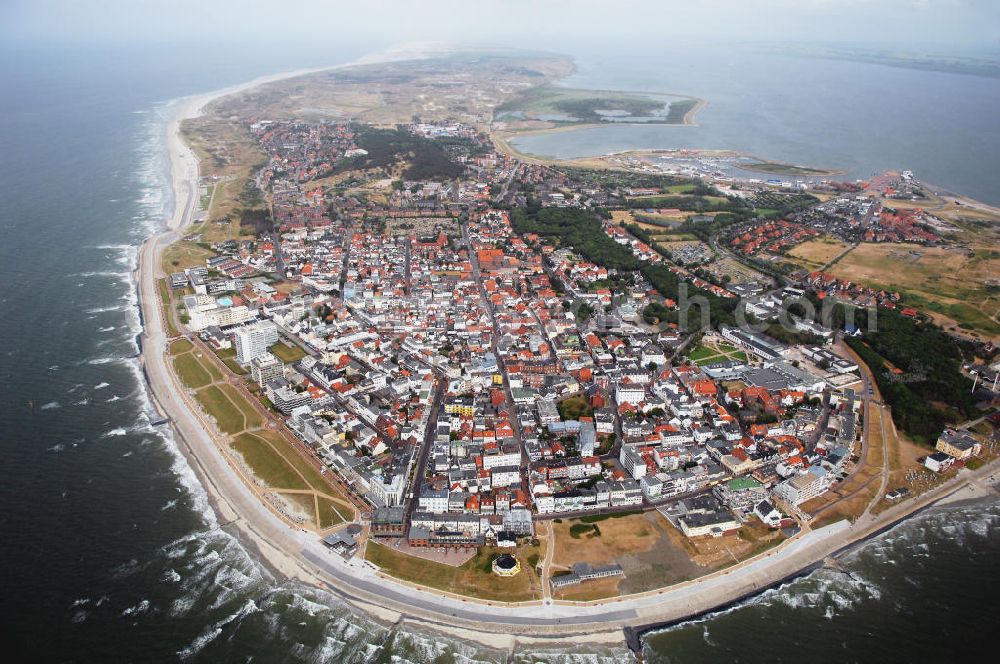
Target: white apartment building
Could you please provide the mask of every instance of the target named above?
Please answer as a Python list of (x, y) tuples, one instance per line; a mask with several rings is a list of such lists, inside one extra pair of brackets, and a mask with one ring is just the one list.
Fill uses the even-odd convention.
[(253, 380), (263, 389), (271, 380), (285, 377), (285, 368), (284, 364), (269, 352), (265, 352), (264, 354), (253, 359), (251, 363), (251, 372)]
[(262, 321), (236, 330), (234, 334), (234, 345), (236, 349), (236, 359), (241, 364), (247, 364), (267, 353), (269, 348), (277, 342), (279, 336), (277, 327), (272, 321)]
[(627, 403), (635, 405), (641, 403), (645, 397), (645, 391), (642, 385), (626, 383), (617, 383), (615, 393), (615, 398), (618, 404)]

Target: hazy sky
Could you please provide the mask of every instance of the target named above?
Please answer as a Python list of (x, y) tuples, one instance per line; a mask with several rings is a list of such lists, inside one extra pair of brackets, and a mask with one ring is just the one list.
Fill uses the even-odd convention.
[(301, 40), (342, 40), (381, 43), (433, 40), (492, 43), (549, 48), (571, 42), (598, 39), (613, 41), (689, 37), (747, 41), (831, 41), (879, 44), (918, 51), (948, 46), (1000, 48), (1000, 0), (489, 0), (359, 0), (344, 2), (337, 0), (0, 0), (0, 37), (11, 43), (73, 43), (253, 41), (282, 46)]

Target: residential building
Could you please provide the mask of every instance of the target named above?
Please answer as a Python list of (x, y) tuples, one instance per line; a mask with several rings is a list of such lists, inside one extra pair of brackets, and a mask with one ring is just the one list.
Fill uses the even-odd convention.
[(267, 353), (269, 348), (277, 342), (279, 337), (277, 326), (271, 321), (262, 321), (237, 329), (234, 333), (234, 345), (236, 349), (236, 360), (241, 364), (246, 365), (252, 362), (255, 358), (260, 357)]

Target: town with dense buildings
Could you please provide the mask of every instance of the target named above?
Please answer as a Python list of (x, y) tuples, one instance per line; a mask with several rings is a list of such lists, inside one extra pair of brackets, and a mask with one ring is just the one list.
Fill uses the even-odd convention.
[[(504, 577), (542, 566), (530, 548), (568, 535), (580, 548), (598, 547), (602, 529), (655, 517), (670, 525), (656, 533), (709, 571), (725, 563), (721, 551), (744, 559), (838, 517), (851, 518), (920, 490), (937, 475), (993, 454), (997, 435), (989, 428), (955, 429), (978, 416), (963, 390), (980, 405), (994, 403), (998, 368), (989, 335), (959, 338), (966, 360), (945, 379), (958, 386), (941, 399), (950, 413), (929, 424), (888, 408), (920, 395), (884, 339), (869, 333), (874, 316), (850, 313), (875, 310), (894, 335), (934, 319), (918, 298), (836, 272), (836, 253), (861, 243), (906, 243), (925, 250), (946, 244), (946, 222), (919, 208), (901, 206), (926, 194), (910, 173), (886, 174), (866, 183), (653, 173), (550, 166), (500, 150), (480, 126), (456, 120), (419, 120), (385, 129), (348, 120), (302, 120), (252, 116), (240, 122), (262, 157), (228, 222), (239, 231), (226, 239), (211, 237), (211, 220), (185, 239), (206, 257), (171, 265), (165, 296), (179, 316), (177, 331), (218, 356), (256, 403), (284, 425), (302, 453), (345, 495), (362, 527), (347, 532), (315, 518), (313, 525), (336, 551), (351, 557), (366, 545), (438, 561), (487, 549), (513, 552), (518, 559), (493, 570)], [(639, 574), (613, 560), (580, 555), (538, 575), (545, 596), (585, 585), (615, 584), (615, 595)], [(928, 445), (905, 466), (889, 469), (888, 437), (897, 431)], [(821, 237), (838, 251), (796, 261), (794, 249)], [(224, 181), (208, 174), (202, 179), (205, 215)], [(300, 523), (310, 523), (294, 500), (280, 508)], [(650, 590), (666, 580), (647, 579), (631, 589)], [(892, 370), (884, 378), (872, 355)]]

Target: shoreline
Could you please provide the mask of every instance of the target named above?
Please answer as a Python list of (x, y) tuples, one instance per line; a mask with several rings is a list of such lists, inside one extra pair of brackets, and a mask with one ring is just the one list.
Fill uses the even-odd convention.
[(180, 121), (196, 115), (216, 99), (277, 80), (338, 68), (330, 67), (262, 77), (248, 83), (180, 100), (174, 116), (166, 125), (174, 208), (165, 229), (150, 236), (141, 246), (136, 270), (142, 326), (142, 366), (151, 402), (160, 413), (168, 417), (179, 448), (205, 490), (220, 527), (228, 529), (276, 578), (291, 579), (329, 590), (348, 603), (383, 621), (397, 623), (404, 620), (437, 631), (468, 628), (463, 637), (495, 647), (510, 647), (519, 640), (536, 639), (552, 644), (587, 633), (621, 643), (623, 627), (689, 620), (764, 591), (766, 585), (804, 574), (833, 552), (860, 544), (958, 491), (993, 470), (989, 465), (955, 480), (953, 484), (894, 507), (860, 525), (841, 522), (787, 541), (772, 551), (694, 580), (645, 593), (586, 603), (536, 601), (519, 604), (492, 603), (470, 597), (459, 600), (428, 588), (420, 589), (374, 572), (366, 561), (345, 562), (327, 552), (318, 538), (286, 526), (260, 502), (229, 462), (212, 433), (203, 427), (178, 389), (165, 355), (167, 340), (155, 281), (161, 273), (160, 255), (189, 222), (196, 202), (199, 179), (197, 159), (180, 137)]
[(806, 577), (820, 569), (829, 568), (849, 575), (853, 574), (834, 565), (827, 564), (827, 560), (835, 561), (862, 548), (872, 541), (935, 508), (958, 508), (978, 506), (997, 501), (999, 497), (995, 491), (991, 494), (987, 492), (969, 497), (955, 497), (955, 494), (969, 490), (973, 485), (967, 485), (920, 507), (897, 520), (880, 527), (863, 538), (846, 544), (828, 556), (769, 584), (732, 601), (688, 617), (670, 621), (625, 629), (626, 640), (635, 639), (642, 639), (648, 636), (666, 632), (678, 627), (708, 619), (714, 616), (737, 608), (749, 600), (771, 590), (775, 590)]

